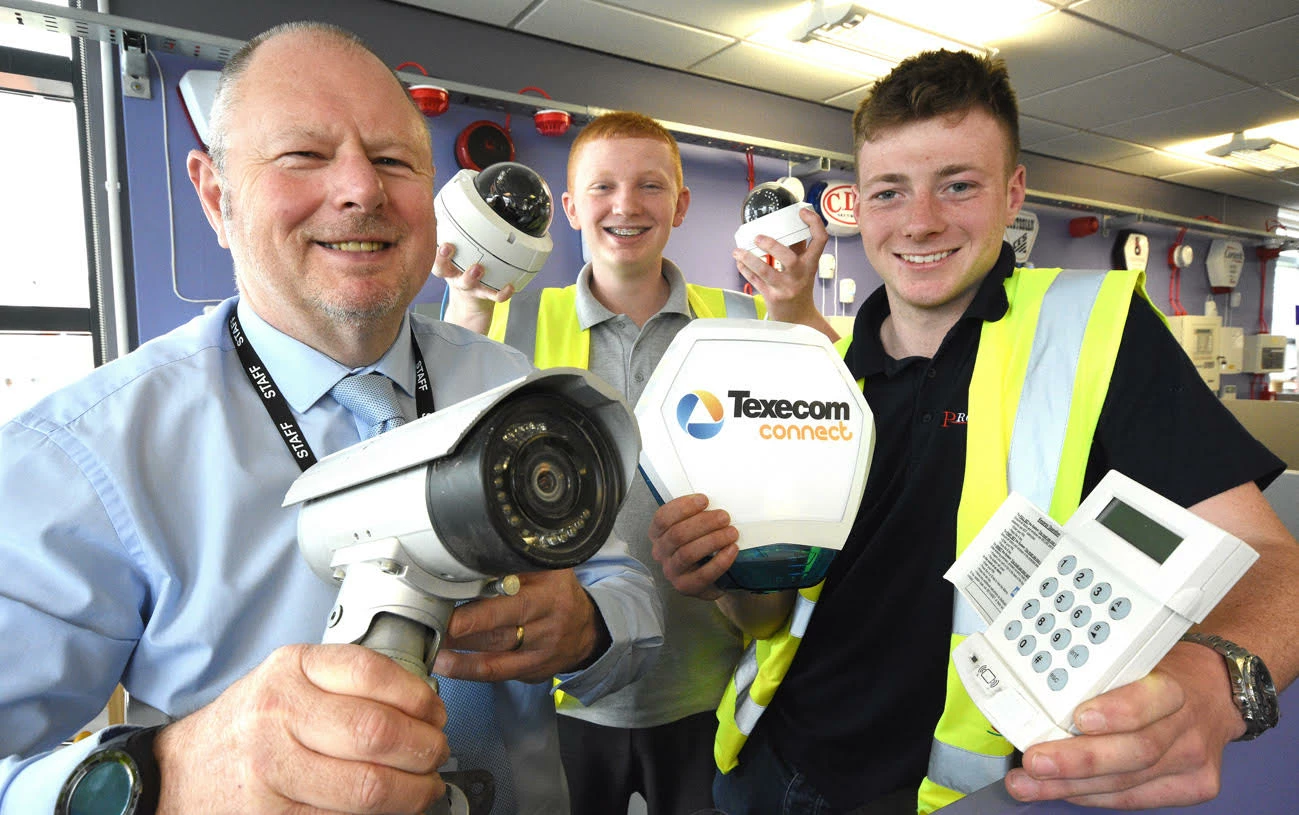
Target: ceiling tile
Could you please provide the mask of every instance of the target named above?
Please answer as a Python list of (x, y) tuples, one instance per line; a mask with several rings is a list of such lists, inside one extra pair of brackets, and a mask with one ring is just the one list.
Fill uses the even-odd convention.
[(1019, 121), (1021, 148), (1032, 148), (1035, 144), (1067, 135), (1077, 132), (1076, 129), (1044, 121), (1022, 114)]
[(820, 101), (844, 94), (872, 80), (862, 76), (808, 63), (750, 43), (740, 43), (697, 64), (694, 69), (698, 73), (752, 87), (761, 88), (799, 98)]
[(1154, 151), (1148, 152), (1111, 161), (1103, 162), (1102, 166), (1112, 169), (1133, 174), (1159, 178), (1177, 173), (1181, 173), (1205, 168), (1204, 164), (1185, 157)]
[(1032, 115), (1060, 123), (1094, 130), (1103, 126), (1178, 107), (1204, 99), (1247, 89), (1246, 84), (1177, 56), (1167, 56), (1123, 69), (1058, 90), (1021, 99), (1020, 109)]
[(1218, 39), (1296, 14), (1295, 0), (1251, 0), (1231, 3), (1228, 10), (1221, 0), (1091, 0), (1072, 9), (1080, 15), (1101, 21), (1172, 49), (1177, 50)]
[(1299, 205), (1299, 187), (1284, 183), (1225, 168), (1208, 168), (1165, 176), (1164, 180), (1283, 206), (1292, 207)]
[(1299, 75), (1299, 50), (1295, 47), (1299, 38), (1299, 13), (1290, 18), (1188, 49), (1186, 53), (1260, 83), (1279, 81)]
[(1272, 87), (1278, 90), (1283, 91), (1299, 99), (1299, 76), (1297, 76), (1283, 81), (1272, 83)]
[(873, 80), (870, 80), (858, 87), (853, 89), (846, 93), (826, 99), (824, 103), (831, 106), (851, 111), (855, 111), (859, 103), (868, 95), (873, 84)]
[(658, 0), (606, 0), (608, 5), (618, 6), (737, 38), (743, 38), (761, 30), (776, 20), (786, 16), (793, 10), (806, 5), (802, 0), (769, 0), (759, 3), (748, 0)]
[(1006, 39), (990, 43), (1006, 61), (1014, 87), (1021, 99), (1158, 57), (1165, 52), (1065, 13), (1054, 13), (1040, 19), (1024, 31)]
[(530, 0), (400, 0), (405, 4), (419, 7), (505, 28), (531, 4)]
[(521, 21), (517, 29), (526, 33), (574, 44), (615, 55), (671, 68), (684, 69), (735, 42), (731, 38), (587, 0), (548, 0)]
[(1089, 133), (1076, 133), (1072, 135), (1037, 143), (1033, 146), (1032, 152), (1045, 154), (1080, 162), (1097, 164), (1129, 156), (1137, 155), (1148, 151), (1144, 148)]
[(1270, 123), (1299, 117), (1299, 103), (1271, 90), (1252, 89), (1098, 128), (1099, 132), (1155, 147), (1166, 147), (1175, 143), (1213, 136), (1224, 132), (1244, 130)]

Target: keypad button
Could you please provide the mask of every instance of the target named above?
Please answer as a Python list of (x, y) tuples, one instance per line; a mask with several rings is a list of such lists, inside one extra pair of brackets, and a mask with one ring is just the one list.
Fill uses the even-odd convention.
[(1090, 621), (1092, 612), (1089, 606), (1081, 605), (1074, 608), (1070, 615), (1070, 619), (1073, 625), (1080, 628), (1087, 625)]
[(1074, 594), (1067, 590), (1061, 592), (1054, 597), (1054, 605), (1057, 611), (1066, 611), (1074, 604)]
[(1086, 663), (1089, 657), (1089, 651), (1086, 646), (1079, 644), (1069, 649), (1067, 656), (1068, 663), (1075, 668), (1080, 668)]
[(1007, 640), (1013, 640), (1019, 636), (1022, 630), (1022, 626), (1020, 620), (1012, 620), (1005, 626), (1004, 633)]
[(1084, 567), (1074, 574), (1073, 581), (1075, 587), (1081, 589), (1086, 587), (1092, 582), (1093, 576), (1093, 570)]
[(1045, 651), (1039, 651), (1032, 657), (1031, 664), (1035, 672), (1039, 673), (1043, 673), (1049, 669), (1051, 665), (1052, 659), (1051, 655)]
[(1091, 601), (1098, 604), (1106, 602), (1110, 596), (1113, 588), (1106, 582), (1097, 583), (1090, 591), (1089, 594)]
[(1062, 628), (1053, 632), (1050, 637), (1050, 643), (1055, 650), (1062, 650), (1069, 646), (1072, 637), (1071, 633), (1068, 629)]
[(1060, 560), (1057, 565), (1058, 573), (1061, 575), (1066, 575), (1073, 571), (1077, 564), (1076, 556), (1068, 555)]
[(1117, 597), (1110, 605), (1108, 609), (1110, 617), (1115, 620), (1120, 620), (1126, 618), (1131, 611), (1132, 607), (1131, 601), (1125, 597)]
[(1021, 655), (1026, 656), (1033, 652), (1036, 647), (1036, 638), (1030, 634), (1025, 636), (1018, 641), (1016, 646), (1017, 650)]
[(1060, 691), (1064, 689), (1068, 682), (1068, 672), (1061, 667), (1051, 671), (1047, 676), (1047, 684), (1050, 689), (1054, 691)]
[(1098, 644), (1102, 643), (1108, 638), (1110, 631), (1109, 625), (1106, 622), (1100, 621), (1093, 624), (1088, 630), (1088, 638), (1094, 644)]
[(1039, 600), (1031, 599), (1024, 603), (1021, 607), (1021, 612), (1024, 619), (1029, 619), (1037, 615), (1040, 608)]
[(1058, 586), (1058, 581), (1053, 576), (1043, 581), (1039, 586), (1039, 590), (1042, 597), (1048, 597), (1055, 593)]
[(1035, 620), (1035, 627), (1038, 633), (1045, 634), (1052, 630), (1055, 626), (1055, 615), (1048, 613), (1044, 613)]

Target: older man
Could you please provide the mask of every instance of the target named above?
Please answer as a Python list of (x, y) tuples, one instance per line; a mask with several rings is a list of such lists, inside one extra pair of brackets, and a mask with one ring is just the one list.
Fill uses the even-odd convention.
[[(0, 429), (0, 558), (6, 566), (0, 578), (0, 756), (0, 813), (71, 811), (108, 793), (77, 782), (79, 773), (122, 759), (142, 772), (124, 776), (135, 812), (212, 812), (312, 811), (419, 812), (444, 792), (437, 770), (451, 754), (465, 767), (480, 767), (498, 757), (495, 813), (568, 811), (548, 681), (557, 674), (565, 691), (591, 700), (638, 677), (660, 639), (659, 608), (647, 573), (633, 560), (609, 549), (578, 569), (524, 575), (519, 594), (460, 606), (449, 625), (448, 648), (439, 666), (447, 699), (484, 689), (491, 702), (471, 710), (449, 710), (421, 679), (359, 646), (316, 646), (336, 591), (313, 575), (296, 551), (295, 511), (279, 506), (288, 486), (311, 462), (377, 430), (348, 397), (348, 382), (364, 376), (394, 394), (401, 419), (412, 419), (527, 373), (531, 363), (515, 351), (449, 325), (408, 315), (407, 308), (429, 273), (436, 251), (431, 147), (425, 124), (389, 68), (348, 32), (317, 24), (289, 24), (253, 39), (227, 64), (217, 96), (211, 153), (191, 153), (189, 171), (210, 223), (233, 257), (240, 295), (40, 403)], [(54, 749), (99, 710), (117, 682), (169, 724), (151, 729), (111, 729), (70, 747)], [(481, 713), (487, 720), (459, 734), (452, 726)], [(305, 445), (285, 445), (291, 430)]]

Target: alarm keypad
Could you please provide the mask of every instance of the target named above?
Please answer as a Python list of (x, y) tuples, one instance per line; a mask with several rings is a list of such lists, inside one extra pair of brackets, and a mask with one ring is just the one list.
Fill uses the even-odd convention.
[[(1085, 553), (1062, 554), (1055, 564), (1059, 579), (1050, 577), (1036, 585), (1041, 599), (1029, 599), (1019, 608), (1024, 625), (1016, 621), (1004, 630), (1006, 639), (1014, 642), (1016, 652), (1029, 663), (1033, 673), (1041, 675), (1044, 687), (1050, 692), (1059, 692), (1068, 686), (1072, 671), (1081, 668), (1088, 663), (1097, 649), (1103, 650), (1112, 632), (1112, 626), (1133, 612), (1133, 602), (1120, 587), (1118, 595), (1096, 566), (1085, 563), (1088, 557)], [(1031, 633), (1022, 634), (1026, 628), (1044, 637), (1045, 651)], [(1052, 653), (1060, 653), (1061, 660), (1054, 658)]]

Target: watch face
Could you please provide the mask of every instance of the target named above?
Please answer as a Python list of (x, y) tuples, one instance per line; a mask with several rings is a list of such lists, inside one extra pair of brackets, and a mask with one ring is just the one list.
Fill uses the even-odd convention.
[(1262, 660), (1255, 655), (1248, 660), (1244, 680), (1257, 709), (1257, 725), (1260, 732), (1276, 725), (1279, 720), (1279, 708), (1274, 684), (1269, 672)]
[(123, 752), (114, 750), (94, 755), (94, 761), (83, 763), (69, 781), (62, 794), (56, 812), (62, 815), (127, 815), (133, 811), (139, 791), (137, 774), (132, 759)]

